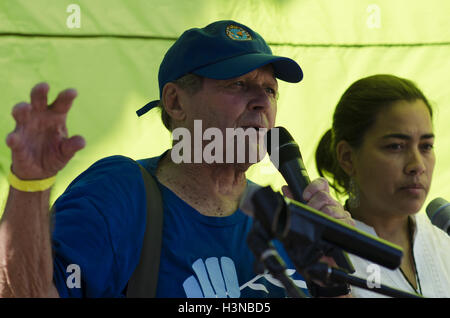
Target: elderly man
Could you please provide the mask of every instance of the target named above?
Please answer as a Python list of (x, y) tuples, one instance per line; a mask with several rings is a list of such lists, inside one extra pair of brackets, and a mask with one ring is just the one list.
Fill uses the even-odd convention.
[[(246, 26), (233, 21), (219, 21), (200, 29), (191, 29), (183, 33), (166, 54), (159, 71), (160, 99), (148, 104), (138, 111), (139, 116), (156, 106), (161, 107), (164, 125), (173, 132), (180, 128), (191, 133), (190, 149), (182, 148), (183, 162), (174, 162), (175, 146), (160, 156), (139, 161), (155, 179), (161, 193), (164, 212), (162, 243), (156, 297), (282, 297), (286, 294), (280, 284), (269, 275), (257, 275), (253, 270), (254, 257), (245, 242), (253, 221), (239, 209), (239, 202), (248, 184), (245, 173), (252, 162), (231, 160), (194, 160), (196, 151), (202, 154), (207, 144), (204, 140), (197, 144), (194, 139), (195, 122), (201, 121), (201, 133), (212, 127), (226, 136), (227, 129), (269, 129), (274, 126), (277, 106), (278, 79), (299, 83), (303, 75), (297, 63), (291, 59), (275, 56), (261, 36)], [(76, 95), (74, 90), (62, 91), (51, 105), (47, 106), (48, 85), (42, 82), (31, 90), (31, 103), (17, 104), (12, 111), (17, 124), (16, 128), (6, 139), (12, 151), (11, 186), (0, 230), (0, 295), (23, 297), (122, 297), (126, 295), (127, 285), (140, 259), (146, 225), (146, 197), (141, 171), (134, 161), (122, 156), (107, 157), (97, 162), (75, 179), (55, 203), (52, 223), (49, 217), (49, 194), (54, 177), (85, 144), (81, 136), (68, 137), (65, 123), (67, 114)], [(333, 216), (351, 222), (349, 215), (328, 193), (328, 184), (321, 179), (316, 179), (308, 186), (305, 197), (309, 205)], [(76, 269), (81, 279), (78, 285), (70, 276)], [(236, 151), (250, 151), (247, 143), (245, 148)], [(223, 158), (231, 149), (224, 149)]]

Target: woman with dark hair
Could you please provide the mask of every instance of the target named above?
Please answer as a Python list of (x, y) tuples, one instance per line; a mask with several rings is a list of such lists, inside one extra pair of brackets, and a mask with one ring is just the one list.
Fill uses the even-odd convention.
[[(426, 297), (450, 297), (450, 238), (445, 232), (431, 224), (424, 213), (417, 213), (422, 207), (430, 187), (435, 162), (432, 117), (433, 112), (429, 102), (417, 86), (409, 80), (390, 75), (375, 75), (358, 80), (349, 87), (342, 96), (335, 109), (332, 127), (323, 136), (316, 151), (316, 163), (320, 176), (328, 178), (338, 197), (347, 196), (345, 204), (346, 210), (350, 212), (358, 228), (400, 246), (404, 253), (400, 267), (394, 271), (380, 266), (375, 269), (380, 270), (379, 275), (371, 277), (382, 279), (372, 285), (382, 284), (408, 292), (418, 293)], [(375, 272), (370, 262), (354, 255), (350, 255), (358, 277), (366, 278)], [(353, 296), (358, 297), (377, 297), (381, 295), (374, 292), (353, 287)]]

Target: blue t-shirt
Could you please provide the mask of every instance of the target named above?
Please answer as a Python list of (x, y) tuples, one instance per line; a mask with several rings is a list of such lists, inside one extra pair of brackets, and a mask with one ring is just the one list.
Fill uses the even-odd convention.
[[(52, 241), (54, 257), (54, 281), (61, 297), (124, 297), (126, 285), (139, 261), (145, 229), (146, 211), (146, 193), (140, 169), (131, 159), (121, 156), (113, 156), (99, 160), (74, 180), (54, 204)], [(272, 297), (286, 297), (283, 286), (269, 274), (256, 274), (254, 270), (254, 257), (246, 242), (247, 235), (252, 226), (252, 219), (239, 210), (227, 217), (209, 217), (201, 214), (163, 185), (157, 182), (162, 194), (164, 212), (162, 245), (157, 292), (157, 297), (242, 297), (249, 298)], [(287, 273), (305, 293), (306, 284), (295, 270), (279, 242), (274, 242), (289, 269)], [(160, 156), (138, 161), (154, 176)]]

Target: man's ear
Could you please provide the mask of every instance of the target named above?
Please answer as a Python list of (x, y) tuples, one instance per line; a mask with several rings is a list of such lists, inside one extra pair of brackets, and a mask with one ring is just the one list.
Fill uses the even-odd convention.
[(182, 121), (185, 119), (186, 115), (185, 111), (180, 101), (180, 97), (181, 90), (175, 83), (169, 82), (164, 86), (162, 94), (162, 99), (165, 110), (167, 112), (174, 122), (178, 121)]
[(354, 173), (355, 168), (354, 163), (354, 150), (347, 141), (343, 140), (341, 140), (336, 146), (336, 155), (338, 163), (347, 175), (352, 176)]

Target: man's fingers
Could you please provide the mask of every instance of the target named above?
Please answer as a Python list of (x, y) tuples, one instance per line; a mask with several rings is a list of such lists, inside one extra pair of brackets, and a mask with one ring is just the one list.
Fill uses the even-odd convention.
[[(47, 96), (49, 89), (49, 85), (46, 83), (40, 83), (33, 87), (30, 95), (31, 97), (31, 104), (33, 109), (42, 111), (47, 109), (48, 105)], [(50, 107), (53, 111), (60, 113), (67, 113), (71, 106), (73, 101), (77, 95), (76, 90), (72, 89), (67, 89), (59, 93), (57, 97)]]
[(328, 193), (324, 191), (320, 191), (315, 194), (308, 203), (308, 207), (309, 206), (317, 210), (321, 211), (334, 218), (339, 219), (343, 219), (352, 218), (349, 212), (345, 211), (341, 204), (333, 199)]
[(17, 124), (20, 124), (26, 121), (29, 115), (31, 109), (31, 105), (27, 103), (23, 102), (15, 105), (12, 110), (12, 115), (14, 119), (15, 119)]
[(351, 214), (347, 211), (346, 211), (341, 207), (340, 206), (326, 205), (320, 210), (323, 212), (330, 216), (331, 216), (337, 219), (344, 219), (351, 218)]
[(6, 139), (6, 143), (11, 150), (15, 150), (19, 148), (20, 146), (20, 139), (19, 135), (15, 132), (11, 132), (13, 133), (8, 134)]
[(51, 109), (56, 112), (63, 114), (68, 112), (73, 102), (77, 95), (77, 91), (74, 89), (66, 89), (58, 94), (57, 98), (55, 100), (50, 106)]
[(282, 186), (282, 192), (284, 195), (285, 196), (291, 199), (293, 199), (293, 197), (292, 193), (290, 189), (287, 185), (283, 185), (285, 186)]
[(331, 206), (337, 206), (340, 204), (332, 198), (329, 194), (328, 192), (322, 190), (315, 193), (314, 194), (307, 203), (308, 205), (309, 206), (315, 209), (320, 210), (326, 206), (330, 205)]
[(332, 198), (329, 192), (329, 186), (327, 181), (323, 178), (319, 178), (310, 183), (306, 188), (303, 196), (307, 201), (308, 206), (325, 213), (330, 216), (340, 220), (350, 225), (354, 226), (355, 224), (351, 217), (350, 213), (344, 210), (343, 206), (339, 202)]
[(354, 226), (356, 225), (349, 212), (344, 210), (342, 207), (327, 205), (321, 209), (321, 211), (332, 217), (341, 221), (349, 225)]
[(48, 104), (47, 103), (47, 96), (49, 89), (49, 85), (46, 83), (40, 83), (36, 85), (35, 85), (31, 91), (30, 95), (31, 99), (31, 104), (33, 108), (33, 109), (42, 111), (46, 109)]
[(11, 150), (13, 154), (13, 161), (22, 161), (26, 159), (27, 157), (27, 153), (28, 152), (24, 151), (26, 146), (23, 139), (21, 137), (18, 132), (13, 132), (8, 135), (6, 139), (6, 143)]
[(75, 153), (83, 148), (84, 148), (86, 143), (84, 138), (80, 136), (77, 135), (70, 138), (66, 139), (63, 140), (60, 147), (61, 147), (61, 152), (64, 158), (68, 159), (72, 158)]
[(310, 199), (316, 192), (323, 191), (328, 193), (329, 191), (329, 186), (328, 181), (324, 178), (318, 178), (314, 180), (305, 188), (303, 195), (303, 198), (307, 201), (311, 200)]

